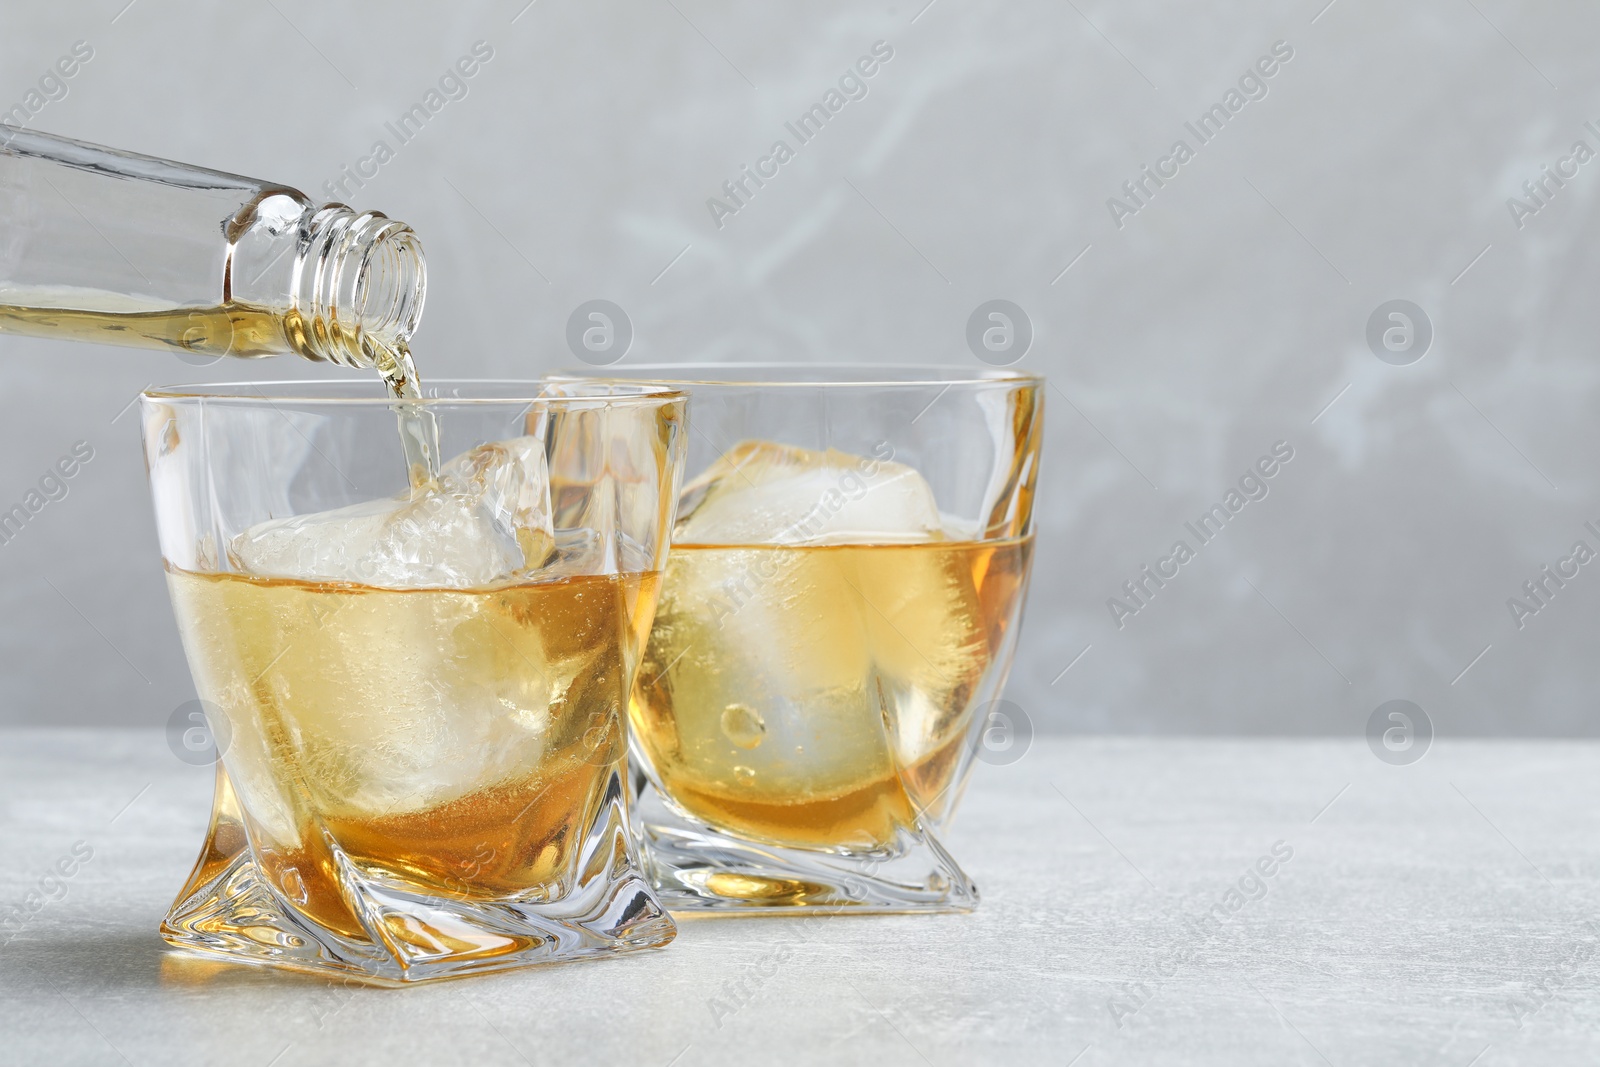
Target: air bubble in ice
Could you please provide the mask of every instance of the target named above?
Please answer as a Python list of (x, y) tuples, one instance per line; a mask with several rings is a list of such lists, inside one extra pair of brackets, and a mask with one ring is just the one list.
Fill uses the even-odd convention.
[(766, 732), (766, 725), (759, 713), (744, 704), (734, 703), (726, 706), (721, 715), (721, 727), (724, 734), (733, 745), (744, 750), (753, 750), (761, 744)]

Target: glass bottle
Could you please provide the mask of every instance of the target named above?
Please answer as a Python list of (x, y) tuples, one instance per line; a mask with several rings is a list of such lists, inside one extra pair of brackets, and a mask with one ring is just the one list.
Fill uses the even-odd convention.
[(395, 396), (416, 396), (415, 376), (406, 346), (420, 319), (425, 295), (425, 263), (420, 243), (410, 227), (376, 212), (357, 212), (341, 204), (318, 205), (293, 188), (0, 124), (0, 331), (172, 350), (200, 356), (258, 357), (293, 352), (311, 360), (380, 371)]

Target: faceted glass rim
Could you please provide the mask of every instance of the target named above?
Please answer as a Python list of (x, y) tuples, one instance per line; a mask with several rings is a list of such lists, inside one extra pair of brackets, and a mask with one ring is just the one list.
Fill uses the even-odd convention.
[[(376, 377), (369, 379), (337, 378), (207, 383), (148, 387), (139, 396), (144, 402), (221, 404), (239, 407), (275, 406), (280, 404), (367, 407), (391, 407), (399, 403), (424, 407), (518, 405), (575, 403), (624, 407), (663, 406), (688, 399), (688, 393), (647, 382), (593, 379), (556, 382), (565, 391), (557, 396), (547, 393), (551, 379), (474, 379), (432, 378), (422, 383), (425, 396), (413, 399), (373, 393), (374, 387), (382, 388)], [(441, 390), (455, 391), (453, 395), (439, 395)]]
[(813, 363), (776, 361), (744, 363), (720, 362), (647, 363), (595, 368), (591, 370), (562, 369), (546, 376), (550, 380), (631, 383), (647, 382), (659, 385), (742, 387), (858, 389), (862, 388), (1044, 385), (1044, 376), (1030, 372), (998, 367), (978, 370), (959, 364), (910, 363)]

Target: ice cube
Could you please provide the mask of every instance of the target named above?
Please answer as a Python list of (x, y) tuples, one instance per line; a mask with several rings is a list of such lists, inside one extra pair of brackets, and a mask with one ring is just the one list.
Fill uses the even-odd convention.
[(436, 482), (425, 489), (327, 511), (265, 521), (244, 531), (231, 541), (228, 557), (237, 569), (260, 576), (357, 583), (381, 587), (411, 588), (426, 587), (467, 588), (489, 584), (536, 569), (546, 561), (554, 544), (543, 443), (530, 436), (480, 446), (445, 463)]
[(918, 542), (943, 539), (943, 523), (931, 489), (916, 469), (884, 459), (861, 457), (831, 449), (819, 451), (761, 441), (739, 442), (686, 487), (674, 539), (678, 543), (811, 545)]

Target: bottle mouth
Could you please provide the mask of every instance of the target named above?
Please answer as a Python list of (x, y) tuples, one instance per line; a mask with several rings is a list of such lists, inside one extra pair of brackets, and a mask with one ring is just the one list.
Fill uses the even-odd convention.
[(403, 224), (384, 219), (381, 233), (376, 237), (359, 269), (355, 302), (356, 315), (363, 326), (379, 340), (395, 342), (408, 341), (419, 325), (425, 297), (425, 264), (420, 243), (415, 233)]
[(376, 212), (358, 213), (342, 205), (327, 205), (312, 218), (308, 247), (296, 268), (295, 309), (301, 319), (295, 343), (306, 356), (350, 367), (373, 368), (370, 346), (391, 351), (410, 340), (420, 322), (426, 291), (426, 265), (420, 241), (409, 226)]

